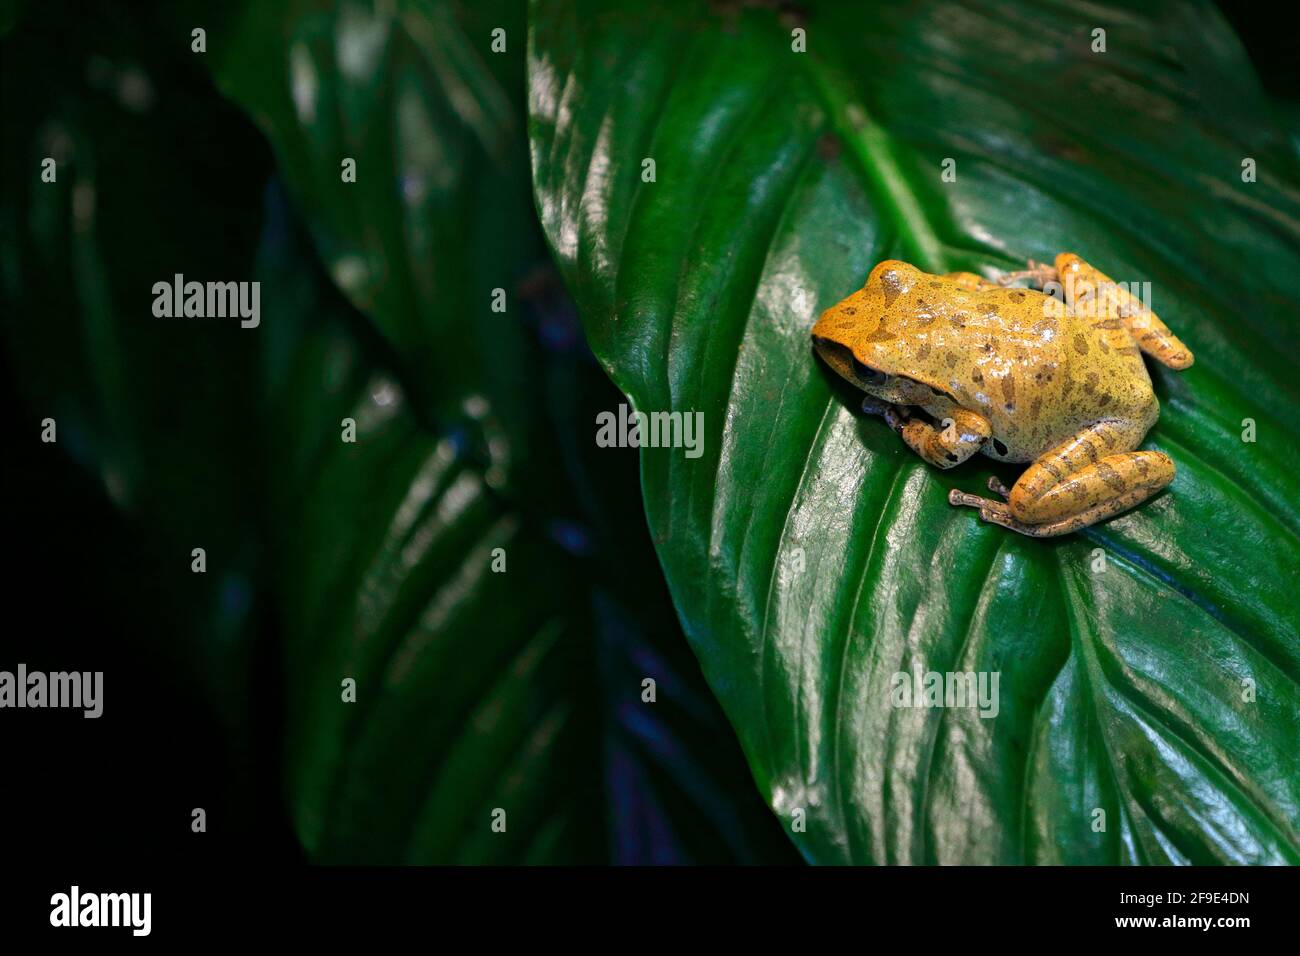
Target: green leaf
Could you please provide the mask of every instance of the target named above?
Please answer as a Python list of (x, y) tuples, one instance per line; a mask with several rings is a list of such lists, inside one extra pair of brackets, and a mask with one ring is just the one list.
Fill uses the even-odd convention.
[[(1300, 862), (1300, 642), (1294, 588), (1300, 561), (1300, 387), (1294, 375), (1300, 204), (1295, 152), (1267, 106), (1238, 43), (1211, 4), (1157, 3), (1141, 12), (1091, 5), (1085, 16), (1024, 2), (977, 10), (925, 3), (860, 12), (845, 4), (813, 4), (799, 20), (695, 4), (533, 3), (528, 68), (534, 187), (542, 223), (598, 358), (638, 410), (703, 413), (704, 454), (642, 449), (645, 509), (680, 617), (708, 678), (739, 734), (760, 791), (784, 820), (808, 822), (793, 838), (812, 861), (1110, 863)], [(814, 360), (807, 333), (819, 312), (859, 287), (875, 262), (897, 256), (930, 271), (1006, 269), (1074, 250), (1118, 279), (1150, 280), (1158, 311), (1197, 355), (1189, 372), (1152, 371), (1163, 414), (1146, 443), (1173, 456), (1179, 473), (1168, 492), (1129, 514), (1065, 539), (1026, 540), (946, 504), (949, 488), (981, 489), (989, 470), (976, 462), (943, 474), (919, 461)], [(890, 706), (892, 675), (915, 671), (998, 673), (999, 713)], [(1107, 53), (1091, 52), (1092, 28), (1107, 29)], [(1242, 182), (1243, 157), (1256, 159), (1259, 181)], [(807, 30), (807, 54), (791, 50), (795, 27)], [(940, 181), (943, 159), (956, 159), (956, 182)], [(1258, 441), (1242, 441), (1244, 419), (1254, 420)]]

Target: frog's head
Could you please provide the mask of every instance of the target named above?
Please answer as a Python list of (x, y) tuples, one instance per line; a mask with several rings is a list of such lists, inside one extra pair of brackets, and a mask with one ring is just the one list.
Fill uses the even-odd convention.
[(915, 375), (914, 363), (910, 361), (912, 339), (934, 321), (933, 314), (908, 308), (890, 309), (893, 304), (927, 276), (915, 267), (899, 260), (885, 260), (872, 270), (863, 288), (824, 312), (812, 330), (814, 347), (825, 362), (843, 378), (869, 394), (886, 401), (898, 403), (905, 401), (904, 392), (911, 393), (911, 381), (899, 377)]

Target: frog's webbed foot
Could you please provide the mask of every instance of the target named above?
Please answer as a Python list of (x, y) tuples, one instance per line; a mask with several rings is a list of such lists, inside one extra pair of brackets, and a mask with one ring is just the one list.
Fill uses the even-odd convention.
[(1026, 269), (1006, 273), (997, 278), (998, 285), (1005, 287), (1016, 281), (1023, 279), (1030, 279), (1038, 288), (1042, 288), (1049, 282), (1055, 282), (1059, 280), (1059, 274), (1055, 267), (1030, 259)]

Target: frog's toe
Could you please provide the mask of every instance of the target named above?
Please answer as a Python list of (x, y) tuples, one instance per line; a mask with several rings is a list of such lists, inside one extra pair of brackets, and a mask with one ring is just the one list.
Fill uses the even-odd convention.
[(1018, 520), (1003, 506), (1001, 510), (982, 509), (980, 515), (984, 521), (996, 524), (1023, 535), (1031, 537), (1054, 537), (1072, 532), (1091, 523), (1087, 519), (1073, 518), (1039, 524), (1026, 523)]
[(996, 505), (989, 505), (980, 509), (980, 517), (983, 522), (995, 524), (1015, 530), (1019, 530), (1019, 523), (1006, 511), (1005, 507), (1000, 507)]
[(1032, 526), (1027, 526), (1013, 517), (1007, 504), (979, 497), (956, 489), (951, 489), (948, 496), (950, 504), (957, 506), (966, 506), (976, 508), (982, 521), (1000, 525), (1024, 534), (1032, 535), (1036, 533)]
[(1001, 509), (995, 510), (988, 508), (981, 509), (980, 516), (983, 521), (995, 524), (1028, 536), (1041, 536), (1041, 531), (1034, 526), (1025, 524), (1012, 517), (1004, 505)]
[(958, 489), (951, 489), (948, 496), (949, 504), (955, 506), (959, 506), (980, 507), (986, 500)]
[(987, 487), (992, 491), (1005, 499), (1009, 498), (1009, 489), (995, 476), (991, 476), (988, 480)]
[(1029, 259), (1026, 269), (1005, 273), (997, 279), (998, 284), (1004, 287), (1022, 279), (1029, 279), (1040, 288), (1049, 282), (1058, 281), (1059, 275), (1057, 270), (1052, 266)]

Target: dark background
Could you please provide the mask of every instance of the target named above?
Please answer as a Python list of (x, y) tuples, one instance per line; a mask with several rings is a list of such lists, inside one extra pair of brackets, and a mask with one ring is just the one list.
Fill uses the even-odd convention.
[[(9, 430), (4, 462), (6, 615), (0, 669), (12, 670), (21, 661), (34, 670), (104, 670), (104, 716), (86, 721), (77, 710), (0, 711), (0, 819), (5, 823), (1, 855), (13, 871), (25, 860), (144, 863), (184, 859), (185, 865), (228, 864), (285, 865), (302, 860), (278, 787), (278, 674), (273, 617), (255, 603), (248, 613), (260, 630), (251, 664), (254, 677), (247, 723), (232, 728), (212, 705), (184, 656), (188, 595), (175, 591), (168, 567), (189, 557), (164, 553), (144, 529), (134, 526), (113, 508), (97, 483), (56, 446), (35, 442), (40, 416), (24, 406), (10, 372), (22, 357), (4, 353), (3, 407)], [(1279, 28), (1270, 11), (1276, 4), (1234, 2), (1221, 4), (1255, 63), (1265, 87), (1295, 116), (1300, 83), (1293, 31)], [(233, 165), (225, 181), (233, 196), (261, 197), (269, 169), (265, 155)], [(205, 76), (178, 65), (171, 81), (191, 87), (195, 96), (220, 99)], [(59, 52), (70, 57), (94, 30), (81, 26)], [(190, 811), (197, 806), (207, 811), (207, 834), (192, 834)], [(178, 634), (174, 654), (159, 653), (159, 635)]]
[[(37, 355), (8, 353), (15, 336), (0, 336), (3, 406), (13, 430), (4, 461), (7, 620), (0, 644), (0, 669), (103, 671), (103, 714), (86, 720), (78, 710), (3, 710), (0, 720), (0, 820), (4, 820), (2, 858), (12, 863), (148, 864), (178, 860), (197, 866), (257, 857), (281, 863), (302, 859), (279, 792), (279, 670), (273, 617), (254, 594), (231, 594), (259, 637), (250, 643), (255, 660), (241, 661), (232, 647), (232, 667), (246, 667), (253, 683), (235, 708), (219, 706), (203, 678), (195, 644), (217, 629), (202, 622), (205, 593), (196, 575), (177, 575), (177, 567), (189, 568), (188, 550), (178, 555), (148, 521), (132, 520), (112, 505), (97, 478), (72, 459), (85, 444), (74, 423), (59, 415), (58, 445), (35, 441), (44, 414), (19, 395), (18, 379), (76, 380), (75, 360), (57, 368)], [(206, 110), (211, 122), (176, 127), (175, 159), (181, 177), (201, 182), (234, 220), (251, 224), (234, 241), (255, 242), (271, 157), (261, 134), (217, 94), (208, 77), (164, 47), (152, 3), (28, 4), (17, 26), (0, 43), (4, 152), (25, 162), (31, 145), (22, 141), (47, 111), (64, 110), (70, 98), (85, 97), (88, 112), (97, 108), (86, 92), (85, 65), (94, 54), (143, 62), (182, 99)], [(147, 248), (153, 234), (187, 226), (184, 210), (169, 213), (169, 222), (140, 222), (138, 236), (114, 237)], [(232, 230), (207, 225), (214, 236), (190, 246), (209, 258), (227, 254)], [(1, 303), (3, 322), (41, 321), (40, 303)], [(207, 813), (207, 833), (191, 832), (191, 810), (202, 807)], [(229, 474), (211, 476), (213, 487), (234, 484), (240, 466), (232, 462)], [(105, 168), (129, 168), (133, 158), (104, 154)], [(26, 189), (10, 172), (12, 160), (5, 165), (4, 189)], [(183, 414), (178, 408), (156, 410), (161, 421)], [(137, 183), (120, 187), (128, 197)], [(229, 398), (208, 395), (223, 406)]]

